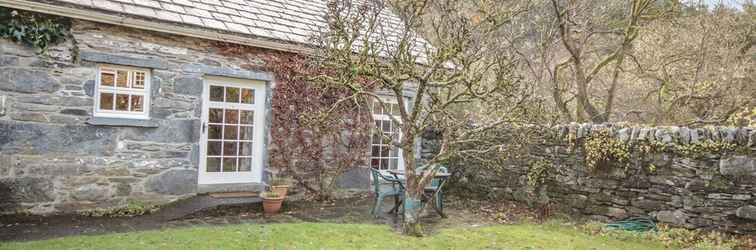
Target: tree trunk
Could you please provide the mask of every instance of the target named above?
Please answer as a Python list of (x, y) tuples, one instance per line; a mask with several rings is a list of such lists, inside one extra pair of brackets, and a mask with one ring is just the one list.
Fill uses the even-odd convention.
[(412, 192), (408, 192), (405, 196), (404, 203), (404, 219), (403, 230), (406, 235), (415, 236), (419, 237), (423, 235), (423, 229), (421, 224), (419, 220), (420, 213), (422, 209), (422, 204), (421, 200), (422, 196), (422, 193)]
[(414, 146), (414, 131), (406, 129), (404, 129), (405, 134), (401, 144), (405, 171), (406, 183), (405, 197), (403, 205), (404, 207), (404, 219), (403, 230), (406, 235), (417, 236), (422, 236), (423, 234), (422, 226), (419, 220), (419, 216), (422, 209), (422, 205), (421, 201), (424, 190), (420, 185), (420, 178), (415, 171), (416, 167), (415, 151)]
[[(601, 119), (599, 112), (593, 105), (589, 100), (588, 87), (589, 83), (584, 71), (582, 63), (579, 58), (573, 57), (573, 65), (575, 69), (575, 74), (577, 89), (577, 95), (576, 95), (578, 103), (578, 115), (586, 114), (589, 120), (595, 123), (601, 123), (605, 122)], [(579, 122), (583, 122), (580, 116), (579, 118), (578, 116)]]

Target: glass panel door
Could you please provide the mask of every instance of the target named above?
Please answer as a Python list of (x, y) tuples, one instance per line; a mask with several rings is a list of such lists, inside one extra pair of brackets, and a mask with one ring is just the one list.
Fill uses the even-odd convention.
[(223, 183), (260, 182), (262, 144), (260, 140), (262, 132), (257, 123), (261, 118), (262, 103), (257, 102), (264, 88), (260, 87), (260, 82), (253, 82), (259, 84), (248, 84), (238, 81), (208, 81), (206, 96), (203, 107), (202, 156), (200, 170), (200, 183)]

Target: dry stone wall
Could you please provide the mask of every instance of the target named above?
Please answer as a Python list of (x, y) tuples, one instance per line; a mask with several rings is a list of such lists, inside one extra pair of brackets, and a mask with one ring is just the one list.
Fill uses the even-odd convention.
[[(502, 170), (498, 173), (486, 173), (490, 167), (477, 166), (468, 161), (462, 160), (452, 163), (452, 167), (460, 168), (455, 189), (469, 193), (482, 193), (490, 199), (525, 201), (534, 205), (552, 204), (566, 211), (604, 221), (632, 216), (649, 216), (661, 222), (689, 228), (710, 228), (738, 232), (756, 232), (756, 128), (717, 127), (699, 128), (669, 127), (625, 127), (613, 125), (571, 124), (550, 129), (546, 140), (531, 145), (529, 160), (497, 167)], [(585, 160), (588, 152), (583, 144), (593, 136), (605, 136), (612, 142), (617, 142), (628, 150), (628, 158), (624, 163), (613, 159), (602, 163), (594, 170)], [(532, 172), (539, 168), (544, 170), (540, 177), (545, 178), (542, 185), (533, 185), (527, 180), (538, 177)], [(428, 154), (432, 143), (428, 142), (424, 150)], [(613, 147), (609, 143), (598, 147)]]

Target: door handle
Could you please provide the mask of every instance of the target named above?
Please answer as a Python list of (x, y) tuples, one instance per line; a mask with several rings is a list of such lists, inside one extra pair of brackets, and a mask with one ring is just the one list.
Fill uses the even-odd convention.
[(206, 130), (207, 126), (207, 123), (205, 122), (202, 123), (202, 128), (201, 132), (204, 134)]

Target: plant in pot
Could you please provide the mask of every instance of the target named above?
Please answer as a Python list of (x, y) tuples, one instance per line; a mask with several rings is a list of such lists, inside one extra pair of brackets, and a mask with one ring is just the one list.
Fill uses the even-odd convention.
[(282, 203), (285, 197), (280, 196), (278, 193), (271, 191), (265, 191), (261, 196), (263, 200), (263, 205), (264, 213), (267, 215), (272, 215), (277, 213), (280, 211)]
[(287, 196), (288, 190), (290, 186), (291, 181), (289, 179), (280, 177), (272, 177), (268, 182), (268, 184), (270, 191), (277, 193), (280, 197), (284, 198)]

